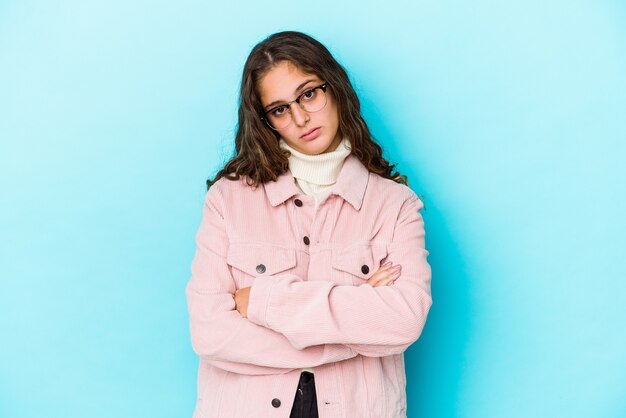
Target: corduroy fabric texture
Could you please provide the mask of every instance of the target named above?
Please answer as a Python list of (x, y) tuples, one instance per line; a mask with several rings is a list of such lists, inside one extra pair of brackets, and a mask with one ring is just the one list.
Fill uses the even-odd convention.
[[(421, 201), (410, 188), (369, 172), (352, 153), (345, 160), (335, 186), (316, 206), (314, 198), (302, 193), (290, 171), (256, 188), (247, 185), (245, 180), (219, 179), (206, 194), (201, 222), (196, 237), (197, 247), (186, 289), (192, 346), (200, 358), (198, 377), (198, 396), (194, 417), (236, 418), (241, 417), (288, 417), (303, 367), (314, 367), (319, 418), (383, 417), (388, 418), (406, 417), (406, 383), (403, 352), (420, 337), (431, 305), (431, 270), (428, 263)], [(373, 287), (366, 283), (385, 260), (402, 266), (401, 275), (393, 285)], [(251, 286), (247, 318), (243, 318), (236, 309), (233, 295), (236, 289)]]

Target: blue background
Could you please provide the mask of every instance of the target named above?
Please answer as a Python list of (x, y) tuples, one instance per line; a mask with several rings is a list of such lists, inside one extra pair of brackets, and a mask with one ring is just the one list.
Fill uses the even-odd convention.
[(238, 89), (243, 63), (252, 46), (275, 30), (302, 30), (322, 41), (349, 71), (373, 133), (417, 193), (425, 194), (427, 239), (433, 271), (433, 306), (423, 335), (407, 352), (409, 418), (626, 417), (626, 168), (626, 4), (621, 1), (392, 1), (373, 3), (358, 1), (212, 3), (197, 1), (22, 1), (0, 1), (0, 417), (189, 417), (194, 407), (197, 359), (190, 346), (184, 288), (188, 280), (207, 179), (233, 152)]

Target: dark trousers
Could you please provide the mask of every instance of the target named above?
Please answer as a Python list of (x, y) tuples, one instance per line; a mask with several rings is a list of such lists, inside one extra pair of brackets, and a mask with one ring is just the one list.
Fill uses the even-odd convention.
[(290, 418), (318, 418), (317, 402), (314, 377), (313, 373), (302, 371), (296, 392), (293, 407), (291, 411)]

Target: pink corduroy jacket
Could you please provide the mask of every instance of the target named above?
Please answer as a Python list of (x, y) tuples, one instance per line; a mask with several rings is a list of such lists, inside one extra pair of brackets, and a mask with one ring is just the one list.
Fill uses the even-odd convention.
[[(406, 381), (403, 352), (421, 335), (431, 304), (431, 270), (427, 260), (424, 225), (420, 211), (424, 206), (414, 192), (407, 187), (369, 172), (352, 153), (346, 159), (332, 192), (315, 208), (314, 198), (302, 193), (289, 170), (277, 179), (254, 188), (241, 181), (219, 179), (206, 194), (202, 220), (196, 237), (197, 247), (186, 292), (189, 311), (192, 346), (200, 358), (195, 417), (239, 418), (289, 417), (302, 367), (314, 367), (319, 418), (406, 418)], [(373, 287), (366, 282), (386, 260), (402, 266), (401, 276), (392, 285)], [(251, 285), (247, 319), (235, 310), (234, 291)]]

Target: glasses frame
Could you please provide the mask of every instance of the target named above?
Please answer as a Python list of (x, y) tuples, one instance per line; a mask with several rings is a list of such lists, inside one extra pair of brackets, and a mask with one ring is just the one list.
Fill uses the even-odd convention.
[[(325, 95), (329, 84), (325, 82), (323, 84), (310, 88), (308, 88), (303, 92), (294, 100), (275, 106), (268, 110), (264, 112), (260, 118), (273, 130), (283, 129), (290, 125), (293, 120), (293, 117), (291, 111), (291, 105), (296, 102), (304, 112), (311, 113), (317, 112), (321, 110), (326, 106), (328, 98), (325, 96), (326, 102), (323, 107), (313, 112), (305, 110), (300, 102), (304, 94), (308, 92), (314, 91), (321, 88)], [(288, 124), (283, 127), (279, 128), (274, 128), (269, 121), (267, 117), (267, 114), (273, 111), (277, 108), (282, 106), (287, 106), (288, 111), (290, 115), (290, 120)]]

